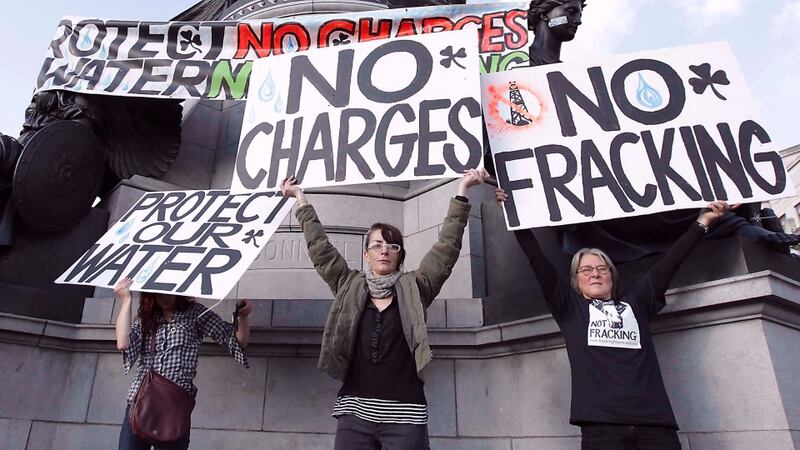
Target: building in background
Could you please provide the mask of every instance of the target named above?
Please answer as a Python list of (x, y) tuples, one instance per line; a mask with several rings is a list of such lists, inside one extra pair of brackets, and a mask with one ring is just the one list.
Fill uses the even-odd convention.
[(785, 231), (791, 233), (800, 233), (800, 145), (795, 145), (779, 152), (789, 173), (792, 183), (795, 185), (796, 196), (769, 202), (780, 221)]

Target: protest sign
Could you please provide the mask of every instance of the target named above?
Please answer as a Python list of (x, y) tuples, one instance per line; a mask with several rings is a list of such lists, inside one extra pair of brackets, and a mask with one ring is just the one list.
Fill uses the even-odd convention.
[(727, 43), (716, 43), (608, 57), (600, 64), (556, 64), (482, 76), (482, 98), (487, 129), (499, 182), (510, 196), (505, 205), (507, 227), (514, 229), (592, 221), (702, 206), (715, 199), (736, 202), (760, 201), (794, 195), (781, 159), (770, 144), (770, 135), (758, 115), (751, 94)]
[(112, 288), (124, 277), (134, 278), (131, 290), (168, 293), (205, 298), (224, 298), (249, 266), (292, 208), (294, 200), (272, 193), (258, 193), (234, 195), (222, 190), (210, 191), (148, 192), (78, 260), (57, 279), (56, 283), (89, 285)]
[(477, 35), (473, 29), (363, 43), (349, 47), (334, 47), (258, 60), (254, 66), (231, 188), (232, 192), (277, 190), (283, 177), (293, 174), (304, 188), (357, 183), (457, 177), (466, 169), (480, 167), (482, 160), (482, 131), (479, 95), (480, 91), (477, 52)]
[(487, 72), (528, 65), (527, 47), (531, 39), (526, 20), (527, 2), (493, 4), (453, 5), (301, 16), (266, 20), (187, 22), (144, 22), (111, 20), (68, 16), (62, 19), (50, 44), (37, 81), (37, 90), (58, 89), (88, 93), (127, 96), (221, 99), (243, 99), (246, 93), (253, 60), (266, 57), (310, 49), (422, 34), (465, 29), (476, 30), (479, 34), (480, 68)]

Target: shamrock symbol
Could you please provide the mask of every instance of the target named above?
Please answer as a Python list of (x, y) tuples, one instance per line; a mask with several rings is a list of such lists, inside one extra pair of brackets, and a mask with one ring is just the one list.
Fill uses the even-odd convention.
[(349, 38), (350, 36), (345, 33), (341, 32), (339, 32), (337, 37), (332, 40), (333, 46), (349, 44), (350, 42)]
[(463, 58), (467, 56), (466, 53), (465, 48), (461, 48), (454, 53), (452, 46), (448, 46), (439, 53), (445, 58), (439, 62), (444, 68), (450, 68), (451, 62), (457, 65), (463, 69), (467, 69), (456, 60), (458, 58)]
[(256, 237), (260, 237), (264, 235), (264, 234), (263, 230), (258, 230), (257, 232), (254, 230), (250, 230), (245, 234), (246, 236), (242, 241), (246, 244), (252, 241), (255, 247), (258, 248), (259, 246), (256, 240)]
[(691, 71), (695, 73), (699, 77), (689, 79), (689, 84), (693, 86), (694, 93), (703, 94), (706, 88), (710, 87), (711, 89), (718, 98), (722, 100), (727, 100), (714, 86), (715, 84), (722, 85), (729, 85), (730, 83), (724, 70), (718, 70), (711, 74), (711, 67), (709, 63), (704, 63), (698, 66), (690, 65), (689, 67)]
[(180, 39), (181, 51), (185, 51), (190, 46), (199, 51), (202, 44), (199, 34), (195, 34), (190, 30), (185, 30), (180, 33), (181, 41)]

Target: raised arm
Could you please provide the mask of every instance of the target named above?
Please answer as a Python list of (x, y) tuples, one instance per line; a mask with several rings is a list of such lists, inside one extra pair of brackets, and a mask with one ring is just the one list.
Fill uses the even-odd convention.
[(349, 268), (345, 259), (329, 241), (313, 207), (307, 201), (301, 189), (296, 184), (295, 177), (287, 177), (282, 181), (281, 186), (284, 196), (297, 198), (299, 207), (295, 213), (304, 235), (307, 244), (309, 257), (321, 278), (326, 282), (335, 296), (339, 290), (349, 278), (356, 275), (357, 271)]
[[(246, 368), (249, 368), (249, 363), (245, 355), (243, 350), (247, 345), (247, 341), (243, 342), (239, 341), (240, 334), (235, 330), (234, 325), (225, 321), (215, 311), (207, 311), (206, 307), (196, 302), (193, 310), (197, 315), (196, 324), (197, 330), (201, 336), (209, 336), (218, 344), (227, 349), (230, 355), (241, 365)], [(249, 306), (245, 300), (245, 308), (248, 308), (247, 314), (249, 315)], [(249, 322), (248, 325), (248, 337), (249, 339)], [(239, 326), (240, 330), (242, 326), (240, 322)]]
[(132, 282), (131, 277), (126, 277), (118, 282), (114, 288), (115, 296), (122, 304), (115, 323), (115, 330), (118, 351), (124, 351), (130, 346), (131, 319), (132, 297), (130, 289)]
[(116, 298), (122, 303), (115, 324), (115, 332), (118, 351), (123, 352), (123, 369), (125, 374), (127, 374), (139, 358), (142, 351), (143, 335), (141, 323), (138, 319), (131, 324), (132, 295), (130, 289), (132, 282), (132, 278), (126, 277), (118, 282), (114, 290)]
[[(560, 320), (563, 316), (566, 305), (565, 299), (571, 288), (567, 280), (562, 280), (550, 261), (544, 254), (536, 238), (530, 229), (515, 230), (514, 233), (518, 243), (528, 259), (529, 264), (536, 276), (549, 309), (556, 320)], [(501, 203), (507, 199), (507, 195), (503, 189), (498, 187), (496, 191), (496, 200)]]
[(234, 324), (237, 342), (238, 341), (242, 349), (246, 348), (249, 342), (250, 334), (250, 323), (249, 316), (252, 311), (252, 306), (246, 298), (237, 302), (235, 315), (237, 323)]
[(469, 169), (461, 180), (456, 198), (451, 199), (447, 214), (441, 228), (438, 240), (426, 254), (421, 261), (419, 268), (414, 272), (424, 306), (428, 307), (439, 293), (442, 287), (450, 275), (457, 261), (461, 251), (463, 234), (471, 207), (468, 202), (467, 195), (469, 189), (484, 182), (488, 175), (484, 170)]
[(649, 272), (652, 282), (654, 291), (658, 296), (662, 296), (667, 289), (676, 271), (691, 250), (704, 235), (710, 226), (730, 208), (725, 202), (712, 202), (707, 207), (702, 209), (699, 214), (696, 222), (691, 224), (685, 233), (677, 240), (672, 245), (665, 255)]

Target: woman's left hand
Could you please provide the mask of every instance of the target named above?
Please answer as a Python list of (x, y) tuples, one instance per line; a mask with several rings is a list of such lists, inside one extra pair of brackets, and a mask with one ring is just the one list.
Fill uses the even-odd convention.
[(700, 211), (697, 221), (707, 227), (725, 214), (730, 209), (732, 209), (739, 205), (729, 206), (725, 201), (716, 201), (710, 203)]
[(481, 184), (488, 178), (489, 178), (489, 174), (483, 169), (469, 169), (464, 172), (464, 175), (461, 180), (458, 191), (458, 195), (463, 196), (467, 196), (467, 192), (470, 187), (475, 186)]

